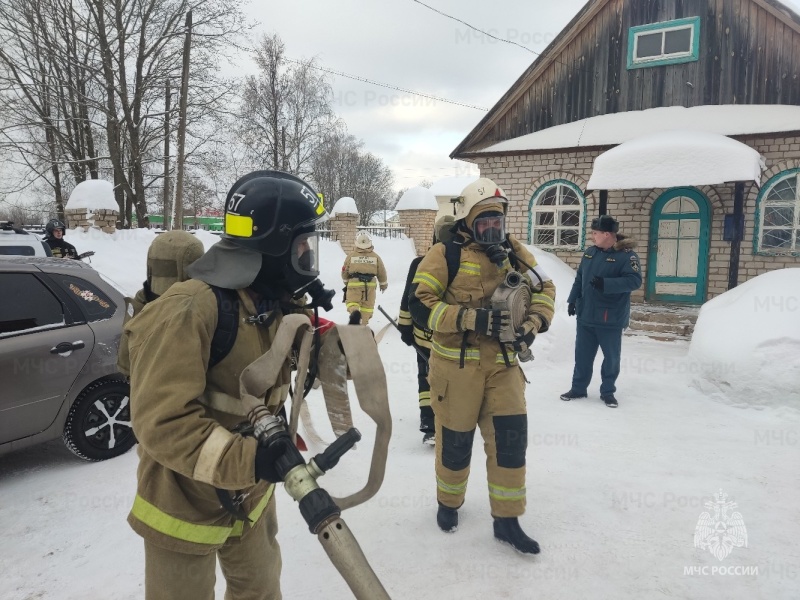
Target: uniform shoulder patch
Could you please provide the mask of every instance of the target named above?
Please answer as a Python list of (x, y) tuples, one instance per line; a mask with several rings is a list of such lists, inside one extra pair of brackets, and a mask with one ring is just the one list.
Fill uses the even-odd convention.
[(634, 271), (638, 272), (640, 270), (640, 266), (638, 261), (638, 257), (634, 254), (630, 256), (631, 267)]

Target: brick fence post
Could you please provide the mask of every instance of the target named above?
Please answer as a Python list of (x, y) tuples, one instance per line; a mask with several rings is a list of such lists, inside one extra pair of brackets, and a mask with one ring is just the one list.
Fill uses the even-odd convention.
[(439, 206), (435, 196), (431, 190), (420, 186), (407, 189), (399, 200), (395, 208), (401, 225), (405, 228), (406, 235), (414, 240), (416, 255), (421, 257), (430, 249), (433, 240), (434, 226)]

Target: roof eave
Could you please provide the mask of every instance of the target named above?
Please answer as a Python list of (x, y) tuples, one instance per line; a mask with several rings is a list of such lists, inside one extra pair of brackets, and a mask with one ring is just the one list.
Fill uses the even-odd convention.
[(462, 158), (466, 146), (479, 137), (504, 114), (504, 108), (513, 103), (525, 90), (532, 83), (539, 77), (541, 73), (551, 62), (551, 55), (555, 55), (555, 49), (569, 42), (574, 29), (583, 20), (589, 21), (599, 9), (609, 1), (607, 0), (589, 0), (576, 15), (561, 31), (514, 83), (473, 129), (451, 153), (450, 158)]

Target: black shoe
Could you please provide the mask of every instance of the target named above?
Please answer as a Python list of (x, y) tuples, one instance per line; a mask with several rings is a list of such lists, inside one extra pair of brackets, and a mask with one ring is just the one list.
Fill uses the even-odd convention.
[(607, 394), (605, 395), (601, 395), (601, 398), (606, 405), (611, 408), (615, 408), (618, 407), (618, 402), (613, 394)]
[(419, 430), (424, 433), (429, 432), (433, 432), (435, 429), (434, 413), (431, 410), (429, 414), (421, 409), (420, 424)]
[(435, 446), (435, 432), (431, 431), (423, 432), (423, 436), (422, 443), (431, 446)]
[(350, 313), (349, 320), (348, 324), (353, 325), (360, 325), (362, 321), (362, 314), (358, 309)]
[(576, 399), (583, 399), (587, 398), (587, 393), (581, 393), (571, 390), (559, 396), (562, 401), (568, 401)]
[(500, 518), (494, 517), (494, 536), (499, 540), (509, 544), (517, 551), (524, 554), (537, 554), (541, 551), (537, 542), (526, 535), (519, 525), (517, 517), (505, 518)]
[(441, 530), (448, 533), (456, 532), (458, 525), (458, 510), (454, 508), (451, 508), (439, 503), (437, 515), (437, 523)]

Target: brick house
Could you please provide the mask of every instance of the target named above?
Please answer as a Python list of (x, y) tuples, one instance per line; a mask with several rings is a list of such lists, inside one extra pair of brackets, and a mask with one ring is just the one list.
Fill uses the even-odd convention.
[(510, 196), (508, 229), (519, 238), (552, 252), (576, 268), (590, 239), (587, 228), (592, 216), (609, 213), (621, 221), (621, 231), (636, 238), (646, 281), (633, 300), (696, 306), (744, 281), (771, 270), (800, 265), (800, 15), (784, 2), (769, 0), (590, 0), (450, 155), (479, 165), (481, 175), (496, 180)]

